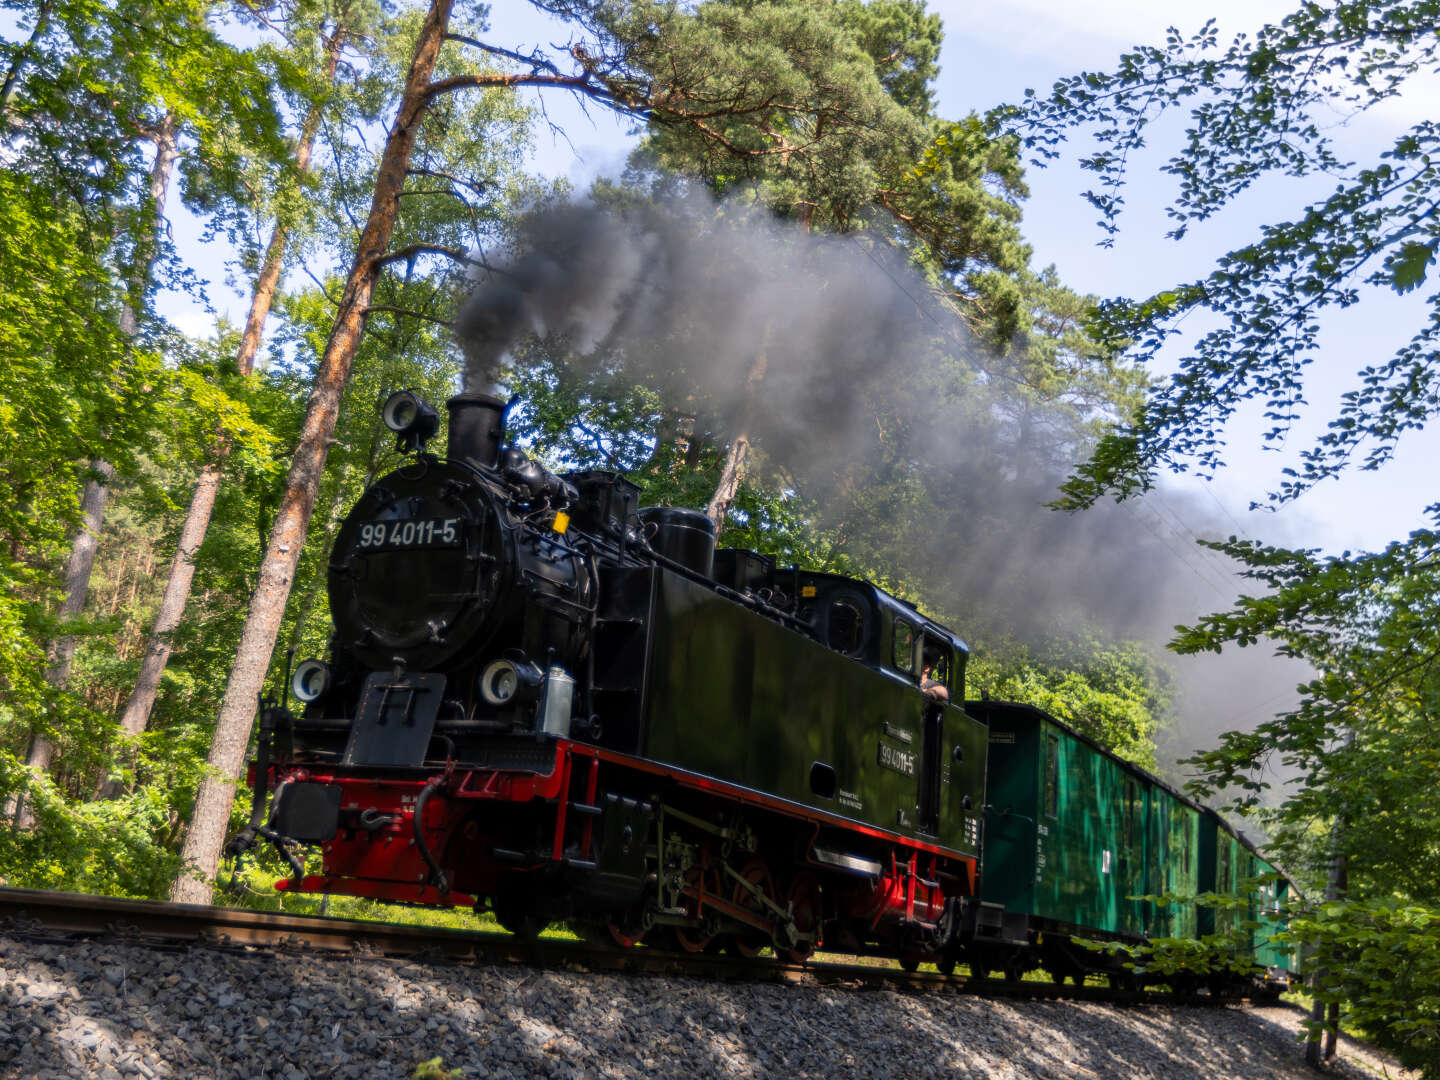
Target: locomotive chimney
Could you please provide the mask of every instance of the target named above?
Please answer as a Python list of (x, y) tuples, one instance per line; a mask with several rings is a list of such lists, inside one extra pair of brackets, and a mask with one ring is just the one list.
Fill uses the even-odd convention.
[(505, 402), (498, 398), (483, 394), (458, 394), (446, 402), (450, 415), (447, 455), (450, 460), (464, 460), (477, 467), (494, 468), (497, 464), (500, 446), (503, 435)]

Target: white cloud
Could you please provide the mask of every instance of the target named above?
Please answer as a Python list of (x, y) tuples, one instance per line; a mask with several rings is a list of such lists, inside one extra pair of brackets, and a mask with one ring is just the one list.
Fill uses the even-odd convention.
[(177, 305), (173, 310), (167, 311), (162, 310), (169, 305), (161, 303), (162, 312), (172, 325), (187, 337), (198, 340), (210, 340), (216, 336), (216, 315), (197, 307), (181, 307)]
[[(1240, 33), (1252, 34), (1266, 24), (1277, 24), (1300, 6), (1300, 0), (1216, 0), (1194, 8), (1173, 4), (1156, 4), (1143, 0), (1112, 0), (1090, 5), (1052, 0), (1006, 0), (1002, 3), (972, 5), (953, 0), (932, 0), (930, 8), (942, 17), (951, 47), (941, 62), (946, 75), (951, 64), (986, 73), (1003, 83), (1011, 64), (1024, 69), (1024, 73), (1009, 71), (1029, 85), (1046, 88), (1052, 80), (1086, 69), (1103, 70), (1112, 67), (1119, 54), (1137, 45), (1161, 45), (1172, 26), (1188, 39), (1201, 29), (1207, 19), (1215, 18), (1221, 48)], [(1384, 132), (1433, 118), (1440, 109), (1440, 72), (1423, 72), (1411, 78), (1402, 95), (1371, 109), (1358, 124), (1360, 132)], [(1344, 115), (1335, 113), (1335, 126), (1344, 126)]]
[(981, 41), (1017, 56), (1061, 62), (1063, 69), (1101, 64), (1114, 59), (1116, 53), (1132, 45), (1162, 43), (1167, 29), (1174, 26), (1187, 36), (1199, 30), (1208, 17), (1215, 17), (1223, 41), (1240, 31), (1251, 32), (1264, 23), (1278, 21), (1297, 7), (1296, 0), (1216, 0), (1196, 9), (1139, 0), (1107, 0), (1099, 4), (1066, 3), (1055, 0), (1014, 0), (999, 4), (962, 4), (955, 0), (937, 0), (930, 6), (945, 22), (947, 34)]

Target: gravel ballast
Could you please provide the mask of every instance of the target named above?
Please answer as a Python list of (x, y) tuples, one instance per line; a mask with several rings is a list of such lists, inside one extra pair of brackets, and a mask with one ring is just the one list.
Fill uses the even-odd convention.
[[(1294, 1009), (1130, 1007), (978, 999), (974, 997), (509, 968), (432, 965), (380, 959), (338, 960), (299, 952), (246, 954), (209, 949), (165, 951), (107, 941), (56, 945), (0, 935), (0, 1077), (53, 1078), (336, 1078), (409, 1077), (419, 1063), (438, 1057), (467, 1080), (534, 1076), (567, 1080), (629, 1080), (641, 1077), (944, 1077), (952, 1080), (1133, 1077), (1312, 1078), (1295, 1037), (1301, 1017)], [(1335, 1075), (1379, 1076), (1380, 1063), (1345, 1044)]]

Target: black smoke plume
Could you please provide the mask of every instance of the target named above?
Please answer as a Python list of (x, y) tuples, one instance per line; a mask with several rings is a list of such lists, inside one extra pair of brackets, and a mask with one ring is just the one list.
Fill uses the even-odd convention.
[[(486, 391), (502, 381), (513, 350), (528, 334), (543, 339), (579, 374), (622, 378), (654, 387), (695, 414), (697, 425), (721, 443), (743, 430), (783, 484), (818, 504), (824, 524), (842, 531), (865, 564), (890, 566), (923, 586), (927, 603), (963, 632), (1005, 633), (1029, 642), (1051, 641), (1083, 625), (1162, 646), (1176, 624), (1227, 606), (1241, 586), (1232, 569), (1194, 543), (1194, 535), (1221, 536), (1237, 530), (1195, 500), (1169, 494), (1064, 515), (1045, 506), (1085, 449), (1085, 417), (1064, 400), (1043, 401), (1020, 385), (1018, 358), (999, 359), (978, 347), (957, 315), (885, 237), (810, 234), (755, 209), (692, 192), (619, 210), (575, 204), (544, 207), (527, 216), (509, 257), (481, 276), (459, 322), (467, 391)], [(1206, 721), (1176, 752), (1183, 754), (1229, 724), (1205, 705), (1216, 697), (1191, 694), (1188, 712)], [(1275, 685), (1255, 686), (1251, 700), (1276, 697), (1295, 683), (1288, 673)], [(1223, 663), (1183, 665), (1224, 680)]]

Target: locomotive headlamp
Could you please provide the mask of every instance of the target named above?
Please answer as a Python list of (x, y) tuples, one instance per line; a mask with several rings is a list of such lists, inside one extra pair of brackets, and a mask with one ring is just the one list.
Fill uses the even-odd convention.
[(291, 681), (291, 691), (298, 700), (308, 704), (320, 698), (329, 690), (334, 680), (330, 667), (320, 660), (310, 659), (303, 662), (295, 668)]
[(487, 704), (497, 707), (533, 698), (543, 682), (543, 673), (536, 665), (520, 660), (503, 658), (491, 662), (483, 669), (479, 678), (479, 692)]
[(438, 429), (438, 415), (436, 409), (413, 391), (403, 390), (391, 394), (382, 407), (382, 419), (387, 428), (397, 434), (397, 450), (404, 452), (423, 450), (425, 445)]

